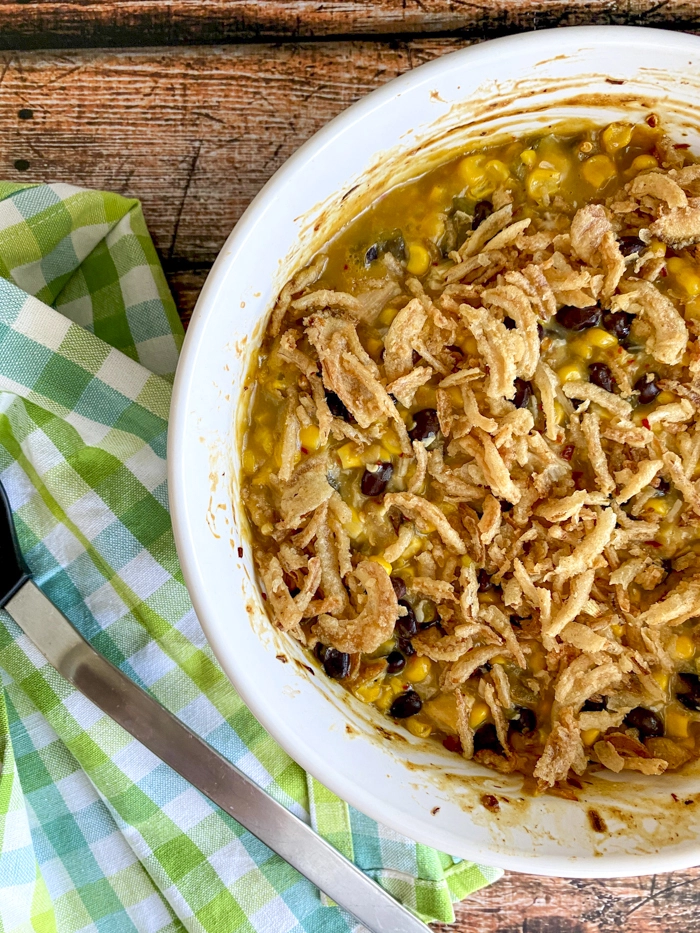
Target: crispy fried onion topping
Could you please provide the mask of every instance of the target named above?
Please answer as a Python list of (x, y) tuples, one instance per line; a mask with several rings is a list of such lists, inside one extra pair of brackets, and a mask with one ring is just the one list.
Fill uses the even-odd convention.
[(356, 578), (366, 592), (365, 602), (359, 613), (353, 619), (342, 619), (325, 613), (319, 616), (314, 628), (317, 636), (342, 652), (351, 653), (362, 652), (371, 653), (390, 637), (397, 619), (399, 610), (397, 597), (386, 570), (375, 561), (360, 561), (355, 571)]

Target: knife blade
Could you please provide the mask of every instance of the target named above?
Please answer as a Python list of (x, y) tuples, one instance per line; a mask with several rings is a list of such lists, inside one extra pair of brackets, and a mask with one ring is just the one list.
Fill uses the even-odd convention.
[(308, 826), (217, 752), (94, 649), (32, 581), (17, 544), (8, 499), (0, 483), (0, 603), (53, 667), (99, 708), (170, 767), (251, 832), (373, 933), (428, 933), (430, 929)]

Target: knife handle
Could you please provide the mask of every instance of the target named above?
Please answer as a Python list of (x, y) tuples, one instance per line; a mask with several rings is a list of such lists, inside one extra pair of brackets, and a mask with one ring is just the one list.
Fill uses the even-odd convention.
[(352, 914), (373, 933), (430, 933), (426, 926), (319, 835), (212, 748), (91, 647), (33, 582), (29, 580), (10, 598), (5, 608), (51, 665), (90, 700), (165, 763), (268, 846), (332, 899)]

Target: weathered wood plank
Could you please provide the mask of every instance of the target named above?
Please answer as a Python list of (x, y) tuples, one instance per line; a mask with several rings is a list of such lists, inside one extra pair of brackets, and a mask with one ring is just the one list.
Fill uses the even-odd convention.
[(700, 21), (697, 3), (692, 0), (624, 0), (470, 0), (289, 0), (63, 0), (34, 0), (30, 3), (4, 0), (0, 4), (0, 48), (76, 48), (219, 43), (287, 37), (343, 37), (376, 34), (418, 34), (459, 33), (477, 38), (525, 29), (594, 23), (625, 23), (691, 29)]
[(261, 186), (299, 145), (350, 103), (407, 69), (464, 44), (456, 40), (418, 40), (391, 46), (376, 42), (290, 44), (279, 47), (249, 45), (178, 50), (82, 51), (67, 53), (0, 53), (0, 176), (16, 180), (61, 181), (83, 186), (109, 189), (140, 198), (158, 249), (170, 270), (187, 270), (211, 263), (237, 219)]
[(507, 873), (501, 881), (471, 896), (456, 908), (457, 920), (455, 925), (435, 925), (434, 930), (438, 933), (700, 933), (700, 868), (687, 871), (629, 879), (591, 880), (558, 879)]

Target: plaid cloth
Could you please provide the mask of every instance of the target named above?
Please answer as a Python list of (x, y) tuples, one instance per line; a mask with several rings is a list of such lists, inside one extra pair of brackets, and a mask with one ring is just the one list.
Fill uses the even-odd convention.
[[(91, 644), (221, 752), (425, 919), (453, 920), (452, 902), (500, 876), (498, 871), (463, 862), (414, 843), (354, 811), (311, 778), (274, 743), (239, 699), (214, 659), (193, 612), (178, 566), (168, 511), (164, 456), (171, 384), (183, 332), (137, 200), (61, 185), (0, 185), (0, 476), (11, 501), (21, 547), (38, 584)], [(317, 890), (239, 825), (169, 769), (63, 680), (3, 611), (0, 616), (0, 930), (4, 933), (207, 931), (211, 933), (332, 933), (358, 929), (356, 922), (337, 907), (323, 905)]]

